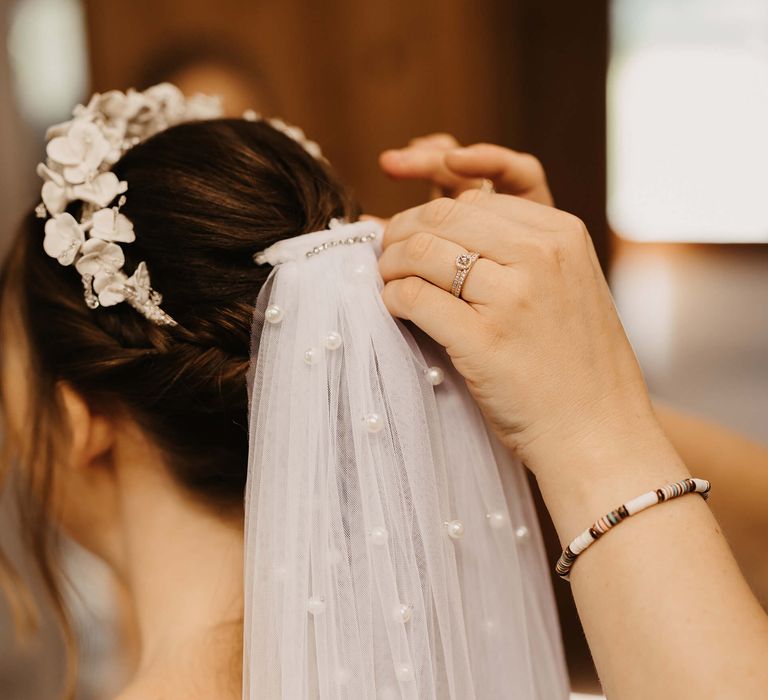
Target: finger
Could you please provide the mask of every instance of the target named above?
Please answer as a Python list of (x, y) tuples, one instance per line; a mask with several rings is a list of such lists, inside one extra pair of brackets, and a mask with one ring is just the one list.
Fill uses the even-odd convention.
[[(528, 252), (530, 245), (537, 245), (547, 229), (557, 227), (555, 222), (544, 222), (536, 219), (539, 210), (550, 216), (561, 213), (554, 209), (509, 196), (484, 193), (477, 190), (460, 195), (458, 199), (442, 198), (401, 212), (392, 217), (385, 230), (382, 245), (384, 250), (395, 243), (406, 240), (415, 234), (426, 232), (454, 242), (467, 250), (477, 251), (483, 256), (504, 265), (515, 263)], [(537, 208), (532, 213), (525, 205)]]
[(437, 148), (443, 150), (454, 149), (461, 146), (458, 140), (451, 134), (443, 132), (438, 132), (413, 138), (409, 142), (409, 146), (416, 147)]
[[(465, 248), (451, 241), (424, 232), (415, 234), (406, 240), (390, 245), (379, 258), (379, 270), (385, 282), (413, 276), (419, 277), (450, 293), (457, 270), (457, 257), (468, 252)], [(494, 290), (498, 289), (497, 281), (503, 270), (498, 264), (489, 259), (480, 257), (471, 268), (464, 282), (460, 297), (469, 303), (486, 304), (493, 300)]]
[(469, 331), (476, 322), (478, 313), (470, 305), (441, 289), (418, 277), (410, 277), (403, 279), (392, 280), (385, 285), (382, 294), (385, 305), (394, 316), (411, 321), (441, 345), (449, 350), (460, 344), (463, 338), (471, 337)]
[(542, 198), (535, 201), (551, 205), (551, 197), (546, 182), (546, 177), (542, 165), (534, 156), (492, 144), (482, 143), (449, 151), (445, 155), (445, 163), (448, 170), (458, 175), (469, 178), (487, 178), (493, 181), (496, 192), (515, 195), (525, 193), (533, 193)]
[(444, 155), (445, 151), (436, 149), (411, 147), (405, 149), (384, 151), (379, 158), (380, 165), (385, 172), (391, 176), (401, 179), (422, 179), (427, 180), (449, 193), (460, 192), (470, 186), (476, 186), (480, 182), (473, 179), (468, 181), (452, 172), (446, 167)]

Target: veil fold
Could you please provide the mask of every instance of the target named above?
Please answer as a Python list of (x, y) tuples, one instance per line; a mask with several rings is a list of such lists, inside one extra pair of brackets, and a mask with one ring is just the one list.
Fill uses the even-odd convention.
[(249, 374), (250, 432), (245, 534), (244, 699), (249, 700), (560, 700), (568, 697), (568, 682), (547, 562), (523, 467), (493, 437), (445, 351), (423, 334), (392, 318), (381, 300), (382, 283), (376, 264), (383, 229), (374, 221), (361, 221), (283, 240), (262, 253), (259, 260), (275, 266), (258, 297), (254, 314), (251, 370)]

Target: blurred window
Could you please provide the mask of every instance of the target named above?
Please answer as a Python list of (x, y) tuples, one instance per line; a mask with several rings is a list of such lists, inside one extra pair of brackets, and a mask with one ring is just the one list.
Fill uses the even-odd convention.
[(12, 71), (15, 96), (20, 113), (31, 124), (39, 129), (69, 116), (73, 106), (83, 99), (89, 83), (88, 61), (84, 12), (80, 0), (17, 0), (12, 9), (7, 46)]
[(610, 225), (622, 238), (640, 241), (768, 242), (768, 1), (762, 0), (612, 0), (612, 42), (608, 86), (608, 204)]

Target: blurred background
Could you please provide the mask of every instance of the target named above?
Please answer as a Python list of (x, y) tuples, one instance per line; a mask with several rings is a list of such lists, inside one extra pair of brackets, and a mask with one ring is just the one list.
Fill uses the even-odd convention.
[[(377, 153), (426, 133), (446, 130), (464, 142), (491, 141), (536, 154), (545, 165), (557, 204), (585, 219), (612, 285), (623, 320), (655, 396), (768, 442), (768, 94), (768, 3), (761, 0), (594, 0), (586, 4), (532, 0), (382, 0), (378, 2), (267, 0), (0, 0), (0, 250), (8, 243), (23, 212), (36, 204), (40, 186), (34, 170), (42, 155), (44, 127), (67, 118), (73, 106), (93, 92), (172, 80), (185, 90), (222, 94), (230, 115), (251, 108), (299, 124), (323, 149), (371, 213), (386, 215), (425, 200), (426, 186), (390, 182), (376, 167)], [(74, 545), (65, 546), (65, 566), (74, 583), (71, 595), (83, 657), (79, 696), (84, 700), (108, 697), (124, 677), (119, 649), (120, 606), (103, 567)], [(16, 650), (6, 605), (0, 602), (0, 699), (31, 700), (55, 697), (64, 660), (54, 624), (46, 621), (38, 641)], [(0, 542), (23, 567), (8, 503), (0, 503)], [(589, 660), (579, 626), (565, 625), (563, 634), (574, 659)], [(575, 690), (599, 692), (593, 674), (575, 678)], [(573, 609), (568, 587), (554, 582), (562, 610)], [(541, 512), (556, 557), (558, 540)]]

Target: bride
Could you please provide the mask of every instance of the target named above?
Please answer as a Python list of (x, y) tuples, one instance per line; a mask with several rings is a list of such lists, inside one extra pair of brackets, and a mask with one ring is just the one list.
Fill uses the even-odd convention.
[[(9, 455), (18, 462), (25, 527), (45, 580), (65, 622), (51, 533), (59, 527), (107, 562), (128, 594), (139, 647), (133, 676), (118, 698), (420, 699), (431, 700), (559, 699), (568, 697), (568, 683), (541, 539), (517, 451), (535, 472), (565, 543), (596, 513), (653, 486), (653, 503), (677, 499), (621, 526), (641, 549), (667, 548), (654, 567), (643, 557), (648, 587), (686, 594), (688, 604), (647, 615), (642, 582), (628, 585), (637, 563), (618, 533), (581, 554), (599, 535), (585, 531), (565, 550), (557, 571), (573, 581), (607, 688), (619, 697), (684, 697), (692, 682), (713, 687), (714, 663), (683, 665), (675, 654), (692, 615), (714, 589), (731, 599), (728, 634), (715, 610), (697, 628), (700, 652), (711, 652), (713, 638), (730, 645), (747, 687), (754, 679), (755, 642), (768, 638), (758, 605), (744, 596), (738, 572), (703, 500), (685, 493), (709, 494), (709, 483), (691, 476), (658, 429), (637, 367), (576, 221), (564, 213), (480, 190), (400, 214), (387, 225), (360, 217), (360, 207), (310, 140), (280, 120), (219, 118), (215, 102), (162, 84), (145, 91), (96, 95), (67, 122), (49, 129), (40, 205), (25, 221), (3, 269), (0, 315), (3, 415)], [(670, 561), (707, 576), (695, 593), (668, 575)], [(674, 525), (681, 521), (701, 532), (696, 558)], [(666, 656), (679, 666), (675, 678), (644, 672)], [(629, 500), (602, 525), (606, 530), (637, 511)], [(528, 257), (550, 274), (514, 276)], [(561, 256), (563, 230), (569, 230), (569, 260)], [(557, 286), (564, 270), (577, 283)], [(516, 332), (498, 324), (511, 318)]]
[(382, 302), (377, 263), (383, 228), (375, 221), (359, 221), (360, 208), (310, 140), (280, 120), (218, 118), (216, 103), (200, 96), (187, 99), (169, 84), (142, 92), (108, 92), (75, 109), (72, 121), (49, 129), (40, 205), (24, 224), (4, 268), (2, 291), (2, 397), (10, 448), (22, 466), (25, 525), (46, 580), (64, 618), (49, 525), (51, 521), (109, 564), (131, 601), (139, 647), (134, 676), (119, 698), (441, 698), (566, 698), (567, 680), (546, 562), (522, 470), (486, 430), (476, 406), (440, 346), (396, 323)]

